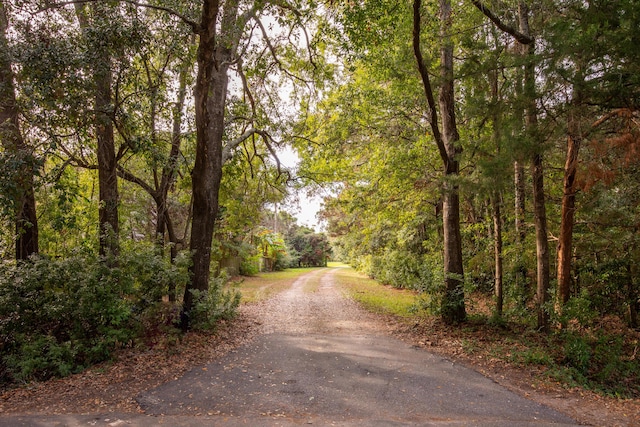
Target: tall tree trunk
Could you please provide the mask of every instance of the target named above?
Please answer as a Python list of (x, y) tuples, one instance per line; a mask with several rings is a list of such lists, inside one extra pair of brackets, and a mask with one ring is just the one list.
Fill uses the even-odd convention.
[[(92, 69), (92, 75), (95, 93), (95, 117), (94, 122), (97, 145), (97, 154), (99, 189), (99, 226), (100, 254), (117, 256), (119, 252), (119, 218), (118, 214), (119, 198), (113, 121), (114, 109), (112, 95), (112, 62), (108, 47), (101, 43), (93, 43), (88, 36), (86, 41), (92, 44), (88, 47), (94, 50)], [(76, 4), (76, 12), (81, 28), (85, 31), (93, 24), (104, 24), (109, 19), (107, 15), (108, 5), (98, 2), (91, 5), (92, 22), (86, 14), (86, 5)]]
[(514, 183), (515, 201), (514, 205), (515, 211), (515, 227), (518, 243), (523, 243), (526, 237), (525, 216), (525, 202), (526, 204), (525, 186), (524, 167), (521, 161), (516, 160), (514, 163)]
[[(538, 329), (545, 331), (549, 330), (549, 314), (547, 310), (547, 303), (550, 298), (549, 293), (550, 269), (544, 187), (544, 177), (542, 147), (538, 144), (531, 159), (531, 168), (533, 187), (534, 218), (536, 235), (537, 290), (537, 301)], [(535, 141), (540, 138), (537, 131), (537, 117), (535, 79), (535, 64), (533, 55), (535, 54), (535, 43), (524, 44), (524, 51), (526, 55), (526, 63), (524, 69), (524, 92), (526, 100), (525, 123), (527, 135)], [(529, 15), (529, 10), (524, 2), (519, 2), (519, 16), (520, 32), (530, 38)]]
[[(523, 255), (523, 251), (527, 233), (526, 220), (525, 214), (526, 208), (526, 192), (525, 171), (523, 157), (521, 153), (517, 153), (513, 164), (514, 170), (514, 206), (516, 250), (515, 258), (514, 279), (514, 286), (518, 294), (518, 304), (524, 309), (530, 292), (530, 285), (528, 275), (528, 268)], [(524, 77), (522, 70), (516, 70), (516, 94), (518, 98), (523, 99), (524, 95), (523, 83)], [(518, 106), (514, 114), (519, 123), (518, 132), (523, 132), (525, 111), (518, 102)], [(526, 55), (526, 45), (520, 45), (521, 52)]]
[(443, 140), (449, 160), (445, 178), (443, 204), (444, 252), (446, 294), (442, 304), (442, 311), (444, 319), (448, 322), (453, 323), (464, 320), (466, 316), (464, 301), (464, 277), (462, 251), (462, 242), (460, 226), (460, 209), (459, 186), (455, 183), (455, 179), (459, 174), (459, 163), (458, 158), (462, 151), (455, 115), (455, 99), (453, 65), (453, 42), (451, 38), (452, 10), (450, 0), (440, 0), (441, 48), (441, 74), (442, 84), (439, 96), (439, 102), (443, 126)]
[(560, 311), (569, 300), (571, 289), (572, 243), (575, 214), (575, 203), (577, 190), (575, 181), (577, 170), (579, 152), (583, 137), (580, 122), (580, 113), (583, 95), (579, 87), (574, 87), (574, 93), (568, 117), (567, 149), (564, 169), (563, 190), (561, 213), (561, 221), (557, 252), (558, 303)]
[[(192, 60), (185, 60), (179, 72), (179, 84), (177, 100), (174, 106), (173, 115), (171, 149), (169, 155), (168, 161), (163, 170), (162, 176), (159, 189), (159, 195), (162, 200), (158, 204), (158, 217), (156, 233), (161, 233), (162, 237), (162, 243), (164, 243), (164, 231), (167, 230), (170, 243), (171, 243), (170, 254), (171, 263), (174, 263), (177, 253), (178, 240), (175, 232), (173, 226), (168, 208), (168, 196), (169, 190), (175, 179), (175, 172), (177, 168), (180, 151), (182, 136), (181, 128), (183, 112), (187, 88), (187, 76), (193, 64)], [(169, 301), (176, 302), (176, 286), (174, 282), (169, 283)], [(191, 38), (192, 44), (195, 38)]]
[(639, 296), (638, 287), (636, 284), (637, 270), (635, 273), (631, 262), (627, 261), (626, 264), (628, 287), (629, 320), (629, 327), (636, 329), (640, 326), (638, 319), (638, 312), (640, 308), (640, 300)]
[(14, 204), (15, 240), (15, 260), (26, 260), (30, 256), (39, 252), (38, 228), (34, 190), (34, 179), (33, 175), (34, 163), (32, 152), (25, 142), (20, 131), (18, 109), (15, 91), (14, 78), (6, 34), (8, 29), (8, 21), (3, 4), (0, 4), (0, 139), (6, 154), (12, 156), (17, 168), (12, 173), (12, 181), (15, 185)]
[(413, 0), (413, 46), (418, 68), (429, 107), (429, 121), (439, 153), (444, 165), (445, 178), (443, 185), (442, 210), (443, 220), (445, 289), (441, 305), (441, 312), (443, 320), (448, 323), (457, 323), (465, 320), (466, 314), (464, 299), (464, 275), (462, 257), (462, 242), (460, 228), (460, 210), (459, 187), (454, 181), (459, 173), (458, 155), (462, 152), (455, 117), (453, 67), (453, 44), (449, 33), (451, 21), (451, 4), (449, 0), (440, 0), (441, 40), (441, 73), (442, 85), (439, 98), (440, 111), (443, 123), (443, 133), (439, 130), (436, 104), (427, 69), (420, 49), (421, 17), (421, 0)]
[[(225, 2), (222, 20), (218, 24), (219, 4), (214, 0), (204, 0), (197, 58), (198, 72), (195, 88), (195, 103), (197, 135), (195, 164), (192, 172), (193, 214), (190, 247), (193, 258), (190, 270), (191, 279), (186, 288), (183, 302), (182, 329), (188, 329), (191, 311), (195, 302), (192, 291), (207, 292), (209, 284), (212, 241), (216, 218), (218, 214), (218, 198), (222, 174), (223, 158), (222, 154), (223, 148), (224, 118), (228, 81), (228, 68), (232, 60), (234, 49), (235, 33), (240, 30), (235, 28), (238, 9), (238, 5), (236, 1)], [(217, 40), (216, 29), (220, 23), (220, 40)]]
[[(494, 259), (494, 284), (495, 308), (495, 315), (502, 318), (504, 301), (503, 294), (503, 280), (502, 227), (501, 208), (502, 198), (500, 190), (495, 190), (491, 196), (491, 208), (493, 221)], [(501, 102), (499, 92), (498, 69), (491, 70), (488, 74), (491, 90), (491, 101), (492, 105), (491, 114), (493, 126), (492, 138), (496, 147), (496, 156), (500, 157), (501, 147), (501, 112), (497, 109)], [(498, 186), (498, 181), (494, 184)]]

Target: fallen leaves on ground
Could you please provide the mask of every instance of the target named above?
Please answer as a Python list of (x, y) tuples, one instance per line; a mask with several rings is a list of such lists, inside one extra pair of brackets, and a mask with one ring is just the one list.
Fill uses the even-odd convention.
[[(251, 304), (242, 307), (238, 316), (231, 321), (222, 323), (215, 334), (187, 333), (176, 346), (151, 349), (129, 349), (121, 352), (116, 361), (94, 367), (82, 373), (63, 378), (7, 390), (0, 394), (0, 413), (45, 414), (112, 412), (141, 412), (135, 397), (142, 392), (179, 377), (191, 369), (203, 369), (204, 365), (252, 339), (261, 330), (262, 304)], [(604, 396), (579, 388), (566, 388), (545, 376), (542, 367), (531, 365), (522, 367), (495, 356), (497, 337), (480, 328), (462, 328), (448, 326), (434, 318), (426, 318), (419, 322), (410, 324), (388, 315), (381, 324), (385, 325), (383, 333), (389, 333), (413, 345), (423, 348), (473, 368), (502, 385), (526, 397), (554, 408), (571, 416), (579, 422), (590, 425), (619, 427), (640, 425), (640, 402), (637, 398), (624, 400)]]
[(40, 383), (34, 383), (0, 392), (0, 413), (62, 414), (68, 413), (119, 412), (141, 412), (135, 397), (142, 392), (182, 376), (185, 372), (195, 367), (201, 368), (205, 364), (251, 339), (256, 325), (251, 317), (241, 313), (234, 319), (220, 324), (215, 333), (203, 333), (191, 332), (184, 335), (178, 344), (171, 346), (160, 346), (149, 349), (127, 349), (120, 351), (115, 361), (98, 365), (81, 373), (60, 379), (54, 379)]

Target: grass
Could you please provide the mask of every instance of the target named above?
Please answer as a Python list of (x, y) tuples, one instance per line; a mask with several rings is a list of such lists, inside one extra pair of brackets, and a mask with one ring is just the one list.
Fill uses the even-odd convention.
[(370, 279), (350, 268), (341, 268), (334, 276), (337, 283), (348, 295), (369, 310), (378, 313), (395, 315), (401, 317), (411, 317), (419, 297), (416, 292), (407, 290), (398, 289), (380, 284), (374, 280)]

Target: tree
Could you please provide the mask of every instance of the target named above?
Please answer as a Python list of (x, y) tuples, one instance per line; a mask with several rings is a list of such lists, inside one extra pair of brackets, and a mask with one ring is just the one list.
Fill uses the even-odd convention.
[(442, 316), (447, 323), (456, 323), (464, 320), (466, 316), (464, 301), (464, 278), (462, 252), (462, 240), (460, 230), (460, 211), (459, 188), (454, 179), (459, 173), (459, 159), (462, 149), (456, 122), (453, 65), (453, 44), (450, 33), (452, 14), (451, 3), (447, 0), (440, 0), (439, 5), (441, 56), (440, 74), (441, 84), (439, 99), (440, 114), (442, 118), (443, 130), (441, 134), (438, 123), (438, 113), (428, 71), (422, 55), (420, 42), (422, 5), (421, 0), (413, 0), (413, 48), (429, 108), (429, 122), (439, 153), (444, 165), (445, 182), (444, 180), (442, 210), (443, 214), (445, 289), (445, 294), (442, 301)]
[(93, 52), (92, 61), (88, 65), (93, 82), (94, 98), (94, 129), (97, 146), (97, 163), (99, 182), (99, 226), (100, 254), (117, 256), (119, 249), (119, 219), (118, 212), (119, 200), (116, 156), (113, 118), (115, 114), (114, 109), (114, 101), (112, 93), (112, 60), (109, 48), (101, 34), (92, 27), (102, 28), (106, 27), (112, 18), (112, 8), (105, 3), (97, 2), (91, 2), (88, 6), (80, 3), (75, 3), (76, 11), (81, 28), (84, 34), (88, 49)]
[(15, 227), (15, 256), (17, 260), (26, 260), (30, 256), (39, 252), (38, 226), (34, 190), (34, 172), (36, 165), (31, 149), (24, 140), (20, 128), (19, 109), (16, 98), (10, 48), (7, 38), (7, 34), (9, 26), (7, 12), (3, 2), (0, 6), (0, 137), (4, 151), (4, 162), (9, 176), (4, 177), (7, 201), (12, 207), (12, 214)]
[(325, 235), (324, 234), (316, 233), (310, 228), (303, 226), (292, 226), (285, 237), (285, 241), (295, 256), (291, 256), (292, 258), (291, 262), (292, 266), (303, 267), (326, 267), (328, 258), (331, 252), (331, 247)]
[[(566, 145), (563, 184), (561, 220), (557, 251), (558, 306), (561, 311), (571, 296), (573, 247), (573, 237), (579, 187), (578, 173), (579, 165), (579, 153), (584, 141), (592, 135), (600, 133), (600, 127), (620, 114), (626, 114), (638, 107), (637, 94), (627, 76), (637, 74), (637, 55), (627, 44), (635, 35), (625, 33), (636, 25), (639, 18), (629, 11), (637, 6), (637, 2), (616, 1), (607, 3), (595, 2), (586, 3), (570, 2), (564, 6), (566, 11), (562, 24), (554, 24), (554, 36), (552, 40), (564, 57), (571, 57), (571, 61), (557, 65), (558, 72), (566, 83), (570, 92), (566, 105)], [(589, 123), (588, 117), (599, 116), (600, 118)]]
[[(549, 330), (549, 314), (547, 306), (549, 299), (550, 262), (549, 260), (547, 220), (545, 202), (543, 156), (542, 146), (539, 142), (534, 147), (531, 159), (531, 170), (533, 185), (534, 218), (536, 234), (537, 285), (538, 328), (542, 330)], [(503, 31), (513, 36), (522, 47), (525, 59), (524, 72), (525, 124), (527, 136), (533, 141), (538, 141), (540, 137), (537, 130), (538, 122), (536, 100), (535, 69), (535, 44), (531, 34), (529, 23), (529, 8), (523, 0), (518, 3), (518, 28), (507, 25), (496, 15), (482, 3), (478, 1), (471, 2)], [(516, 177), (520, 176), (516, 164)], [(520, 206), (516, 205), (516, 212), (520, 211)]]
[[(271, 7), (289, 18), (293, 26), (301, 25), (304, 9), (285, 3), (256, 2), (246, 5), (236, 0), (230, 0), (221, 4), (214, 0), (203, 0), (199, 24), (191, 23), (192, 27), (199, 37), (197, 56), (197, 76), (194, 89), (196, 136), (196, 151), (195, 164), (192, 172), (193, 216), (190, 244), (193, 261), (190, 271), (192, 279), (185, 291), (183, 309), (183, 328), (188, 328), (190, 312), (194, 305), (193, 291), (206, 291), (209, 283), (212, 239), (219, 210), (219, 193), (224, 164), (232, 155), (233, 150), (243, 141), (258, 133), (268, 146), (273, 138), (263, 129), (248, 127), (240, 136), (225, 143), (226, 113), (230, 67), (236, 63), (243, 81), (246, 95), (255, 109), (255, 99), (246, 85), (245, 77), (242, 71), (244, 52), (239, 50), (244, 37), (254, 30), (246, 27), (252, 20), (264, 38), (265, 49), (273, 58), (275, 66), (282, 69), (284, 65), (258, 15)], [(249, 118), (249, 125), (254, 123), (255, 118)], [(280, 19), (280, 24), (287, 24), (286, 20)]]

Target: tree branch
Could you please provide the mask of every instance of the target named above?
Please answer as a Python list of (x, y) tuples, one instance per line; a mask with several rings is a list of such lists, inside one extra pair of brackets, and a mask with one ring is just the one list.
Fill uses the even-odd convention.
[(265, 131), (256, 130), (256, 133), (260, 135), (263, 139), (268, 150), (276, 162), (277, 169), (278, 173), (278, 179), (282, 174), (282, 168), (281, 163), (277, 154), (270, 142), (274, 139)]
[(224, 148), (223, 147), (222, 160), (223, 164), (230, 160), (232, 156), (232, 152), (237, 146), (250, 137), (255, 134), (259, 132), (254, 128), (250, 128), (237, 138), (233, 140), (226, 144)]
[[(181, 14), (170, 8), (141, 2), (134, 0), (118, 0), (118, 1), (140, 7), (166, 12), (178, 18), (186, 24), (189, 25), (194, 33), (199, 33), (200, 27), (198, 23)], [(47, 10), (61, 8), (68, 5), (84, 4), (103, 1), (105, 0), (68, 0), (70, 1), (52, 2), (47, 2), (45, 6), (37, 11), (40, 12)]]
[(471, 3), (478, 9), (487, 17), (500, 29), (504, 32), (514, 37), (520, 44), (527, 45), (533, 43), (534, 39), (518, 31), (513, 27), (506, 24), (502, 22), (498, 16), (496, 15), (487, 7), (481, 2), (477, 0), (471, 0)]
[(308, 84), (313, 82), (304, 79), (292, 73), (283, 66), (273, 45), (265, 28), (262, 23), (257, 16), (253, 16), (254, 21), (256, 22), (261, 31), (267, 47), (279, 69), (286, 74), (292, 78)]
[(130, 182), (137, 184), (153, 197), (155, 199), (157, 196), (157, 191), (153, 188), (147, 183), (127, 170), (123, 166), (119, 165), (117, 167), (117, 175), (123, 179)]
[(440, 156), (444, 163), (446, 171), (449, 167), (449, 157), (438, 126), (438, 119), (435, 100), (427, 69), (421, 51), (420, 44), (421, 22), (421, 0), (414, 0), (413, 7), (413, 47), (419, 72), (422, 80), (425, 93), (428, 102), (430, 113), (429, 121)]

